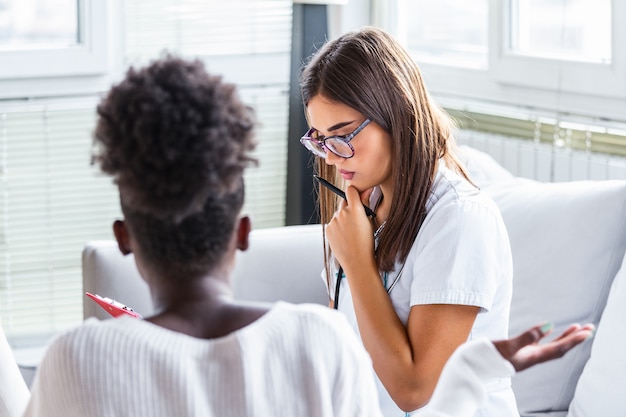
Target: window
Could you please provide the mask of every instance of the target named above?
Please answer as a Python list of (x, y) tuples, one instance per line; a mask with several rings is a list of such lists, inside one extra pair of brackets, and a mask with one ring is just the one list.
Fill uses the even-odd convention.
[(3, 35), (0, 50), (5, 51), (15, 50), (71, 48), (79, 45), (80, 41), (78, 19), (78, 5), (75, 0), (37, 1), (32, 0), (14, 1), (2, 0), (0, 4), (0, 31)]
[[(498, 82), (574, 93), (607, 97), (626, 98), (626, 60), (622, 57), (626, 39), (620, 23), (613, 20), (623, 12), (624, 3), (607, 0), (510, 0), (498, 3), (494, 10), (498, 39), (492, 44), (491, 73)], [(617, 35), (612, 38), (613, 31)]]
[(122, 32), (117, 19), (109, 19), (119, 0), (0, 0), (0, 88), (0, 99), (28, 99), (43, 97), (93, 94), (107, 88), (111, 83), (111, 77), (121, 62), (109, 53), (111, 46), (119, 43)]
[(0, 58), (4, 64), (0, 66), (0, 79), (20, 79), (42, 77), (52, 77), (101, 74), (107, 71), (107, 38), (106, 34), (107, 16), (107, 2), (94, 0), (0, 0)]
[(488, 12), (487, 1), (468, 1), (460, 2), (452, 0), (444, 0), (436, 2), (425, 0), (415, 0), (408, 3), (408, 13), (412, 16), (411, 23), (407, 28), (406, 40), (407, 48), (423, 61), (472, 68), (486, 69), (488, 65), (487, 31), (488, 27)]
[(586, 1), (566, 1), (542, 0), (524, 1), (516, 0), (510, 4), (506, 17), (509, 23), (509, 32), (508, 41), (505, 46), (506, 53), (543, 58), (607, 64), (611, 63), (611, 0)]
[[(104, 75), (111, 81), (81, 76), (73, 79), (84, 83), (79, 89), (65, 82), (66, 78), (31, 78), (27, 84), (16, 85), (12, 79), (0, 87), (3, 96), (9, 88), (12, 97), (31, 97), (27, 100), (20, 99), (0, 100), (0, 323), (14, 347), (24, 347), (40, 343), (52, 334), (82, 321), (82, 285), (81, 252), (86, 240), (113, 239), (111, 223), (120, 213), (117, 192), (110, 179), (89, 164), (95, 109), (100, 94), (122, 74), (113, 72)], [(233, 0), (229, 2), (207, 2), (199, 0), (137, 0), (122, 2), (98, 0), (93, 2), (77, 1), (78, 12), (83, 4), (116, 12), (109, 17), (122, 25), (109, 37), (122, 36), (119, 43), (107, 41), (113, 52), (109, 57), (124, 67), (131, 65), (142, 66), (167, 51), (189, 58), (203, 59), (209, 71), (223, 74), (226, 80), (239, 84), (243, 100), (255, 108), (260, 124), (257, 134), (259, 145), (255, 151), (261, 166), (247, 170), (245, 212), (251, 215), (254, 228), (285, 225), (285, 213), (288, 101), (292, 2), (288, 1)], [(62, 45), (74, 35), (59, 35)], [(0, 25), (7, 21), (6, 14), (0, 14)]]
[(429, 89), (445, 107), (447, 101), (462, 102), (461, 106), (471, 106), (474, 101), (510, 107), (514, 111), (526, 111), (594, 119), (611, 119), (622, 123), (626, 121), (626, 71), (626, 25), (617, 19), (626, 15), (626, 2), (614, 0), (444, 0), (439, 2), (395, 0), (399, 12), (382, 25), (404, 42), (422, 69)]

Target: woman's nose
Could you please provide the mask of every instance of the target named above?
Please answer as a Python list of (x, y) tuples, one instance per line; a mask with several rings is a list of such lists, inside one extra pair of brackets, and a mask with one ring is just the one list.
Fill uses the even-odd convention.
[(325, 160), (326, 164), (331, 165), (335, 165), (339, 162), (345, 158), (335, 155), (333, 152), (327, 150)]

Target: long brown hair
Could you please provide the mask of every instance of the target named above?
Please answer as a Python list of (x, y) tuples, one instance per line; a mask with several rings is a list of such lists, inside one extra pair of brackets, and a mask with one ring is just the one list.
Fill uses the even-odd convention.
[[(417, 65), (402, 46), (387, 33), (377, 28), (367, 27), (360, 30), (348, 33), (326, 44), (315, 54), (304, 68), (301, 75), (301, 91), (305, 107), (314, 96), (321, 94), (331, 100), (342, 103), (358, 111), (378, 124), (390, 135), (392, 142), (392, 176), (394, 188), (392, 199), (390, 211), (384, 231), (380, 234), (376, 262), (380, 271), (392, 271), (396, 260), (402, 262), (406, 259), (426, 215), (426, 205), (432, 186), (437, 161), (442, 158), (448, 166), (467, 177), (465, 170), (452, 152), (454, 145), (453, 132), (455, 125), (449, 116), (430, 98)], [(324, 190), (319, 190), (320, 218), (324, 224), (330, 220), (337, 207), (337, 198)], [(319, 157), (316, 169), (321, 176), (340, 182), (335, 167), (328, 165)], [(325, 256), (328, 271), (329, 251), (325, 246)]]

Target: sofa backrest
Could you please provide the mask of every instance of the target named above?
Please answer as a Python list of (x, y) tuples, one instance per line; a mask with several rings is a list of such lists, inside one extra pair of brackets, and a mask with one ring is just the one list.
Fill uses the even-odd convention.
[[(272, 301), (282, 300), (297, 303), (307, 302), (329, 304), (325, 287), (320, 274), (323, 267), (322, 233), (320, 225), (303, 225), (252, 230), (249, 250), (238, 253), (233, 278), (233, 289), (236, 298), (241, 300)], [(83, 285), (84, 292), (89, 292), (113, 299), (132, 308), (143, 316), (149, 316), (153, 311), (149, 290), (137, 271), (132, 254), (127, 256), (121, 254), (115, 241), (111, 240), (87, 242), (82, 255)], [(84, 297), (83, 304), (83, 314), (85, 318), (93, 316), (103, 319), (111, 317), (91, 299)]]
[[(514, 268), (514, 285), (510, 324), (511, 336), (546, 319), (556, 324), (554, 334), (559, 334), (570, 322), (599, 323), (614, 278), (620, 266), (626, 250), (626, 181), (585, 181), (549, 184), (514, 177), (485, 154), (473, 152), (464, 160), (473, 179), (499, 206), (510, 237)], [(326, 291), (320, 275), (323, 262), (321, 225), (307, 225), (255, 230), (251, 233), (249, 250), (238, 254), (233, 284), (236, 297), (245, 300), (308, 302), (327, 303)], [(522, 416), (564, 416), (573, 397), (579, 377), (590, 355), (591, 343), (586, 342), (560, 359), (527, 370), (513, 377), (513, 386)], [(145, 316), (152, 312), (148, 289), (136, 272), (132, 256), (125, 257), (120, 254), (115, 242), (90, 242), (83, 252), (83, 278), (84, 290), (114, 299), (128, 305)], [(85, 296), (83, 315), (107, 318), (108, 314)]]
[[(513, 294), (510, 319), (510, 334), (517, 334), (533, 324), (548, 320), (555, 324), (555, 334), (560, 334), (570, 323), (599, 323), (614, 278), (619, 270), (626, 248), (626, 181), (546, 183), (517, 179), (484, 188), (498, 204), (508, 230), (512, 248), (514, 265)], [(592, 343), (584, 343), (562, 358), (530, 369), (515, 376), (513, 386), (522, 414), (529, 414), (542, 410), (567, 411), (573, 397), (577, 382), (590, 354)]]
[[(510, 237), (514, 270), (513, 295), (510, 319), (510, 334), (515, 335), (534, 324), (547, 320), (555, 324), (554, 334), (560, 334), (570, 323), (600, 323), (612, 283), (621, 265), (626, 249), (626, 181), (581, 181), (554, 183), (545, 183), (514, 177), (487, 155), (470, 148), (463, 148), (464, 160), (470, 175), (481, 189), (492, 197), (500, 209)], [(522, 416), (565, 416), (572, 399), (580, 376), (589, 357), (592, 344), (590, 340), (577, 347), (562, 358), (531, 368), (513, 377), (513, 387)]]
[(323, 267), (323, 249), (321, 224), (259, 229), (251, 233), (249, 250), (238, 253), (233, 279), (233, 287), (236, 299), (244, 300), (273, 301), (282, 300), (294, 303), (317, 303), (328, 305), (328, 295), (321, 274)]
[[(144, 316), (152, 315), (153, 309), (148, 287), (139, 274), (135, 264), (133, 255), (124, 256), (119, 250), (117, 244), (114, 240), (98, 240), (88, 242), (82, 252), (82, 269), (83, 291), (109, 298), (127, 305)], [(83, 318), (94, 317), (104, 319), (112, 317), (89, 298), (83, 295)]]

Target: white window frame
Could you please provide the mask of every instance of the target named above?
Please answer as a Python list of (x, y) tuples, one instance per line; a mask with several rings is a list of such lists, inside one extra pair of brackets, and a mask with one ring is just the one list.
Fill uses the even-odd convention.
[(74, 47), (54, 49), (43, 49), (31, 48), (22, 50), (0, 51), (0, 99), (20, 99), (36, 97), (88, 94), (105, 90), (110, 83), (112, 73), (118, 75), (121, 64), (112, 57), (111, 48), (120, 46), (114, 42), (120, 38), (117, 32), (119, 24), (109, 17), (120, 16), (113, 11), (120, 7), (119, 0), (79, 0), (79, 26), (81, 33), (81, 43)]
[[(502, 56), (508, 22), (504, 19), (506, 10), (504, 4), (510, 0), (489, 0), (489, 69), (485, 70), (458, 67), (418, 61), (428, 89), (443, 106), (452, 101), (457, 108), (460, 101), (467, 110), (488, 103), (505, 108), (510, 106), (510, 111), (532, 112), (536, 114), (566, 114), (595, 119), (608, 119), (621, 123), (626, 123), (626, 61), (626, 27), (618, 19), (626, 14), (626, 1), (612, 0), (612, 14), (613, 18), (612, 41), (613, 63), (609, 66), (594, 65), (585, 63), (524, 57)], [(402, 28), (411, 21), (406, 19), (405, 2), (411, 0), (375, 0), (376, 3), (393, 4), (398, 13), (382, 19), (375, 19), (378, 25), (386, 29), (402, 42), (406, 40), (406, 33)]]
[[(519, 85), (537, 88), (552, 89), (556, 86), (563, 91), (574, 93), (621, 98), (626, 98), (626, 26), (617, 19), (626, 15), (626, 2), (613, 0), (611, 5), (612, 31), (612, 60), (611, 64), (592, 63), (524, 56), (507, 53), (507, 39), (511, 31), (510, 12), (512, 1), (490, 0), (490, 22), (491, 30), (496, 36), (490, 36), (489, 55), (489, 71), (496, 81), (506, 84)], [(593, 83), (579, 82), (582, 80), (594, 80)]]

